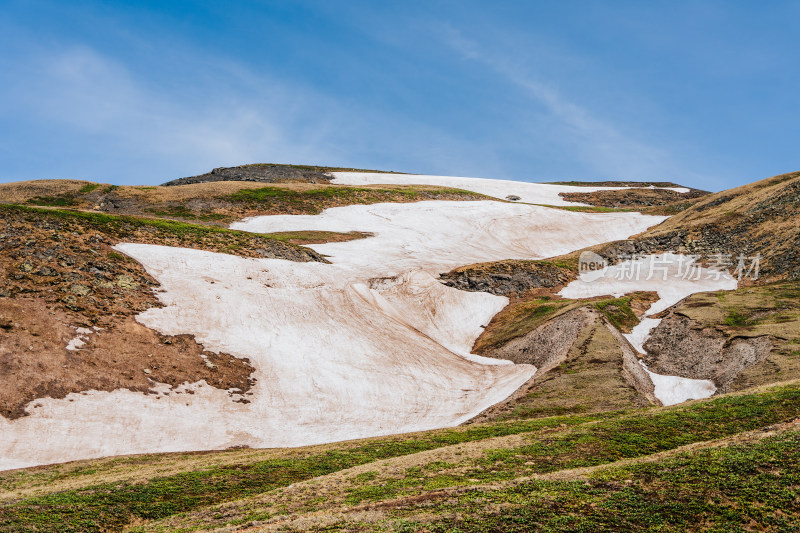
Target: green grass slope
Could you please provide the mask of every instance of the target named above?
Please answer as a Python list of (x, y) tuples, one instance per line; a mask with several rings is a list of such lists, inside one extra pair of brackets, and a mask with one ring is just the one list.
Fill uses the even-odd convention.
[(134, 456), (0, 473), (0, 531), (186, 531), (271, 525), (297, 530), (526, 531), (537, 528), (548, 531), (633, 530), (681, 531), (686, 529), (747, 530), (757, 524), (787, 531), (800, 526), (796, 513), (798, 504), (798, 436), (791, 421), (800, 418), (800, 383), (796, 383), (667, 408), (506, 422), (289, 450), (232, 450), (227, 452)]

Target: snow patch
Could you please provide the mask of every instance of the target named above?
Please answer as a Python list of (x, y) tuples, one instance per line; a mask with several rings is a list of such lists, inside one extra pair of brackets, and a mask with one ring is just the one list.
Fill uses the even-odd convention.
[(699, 292), (718, 290), (734, 290), (737, 286), (737, 281), (727, 273), (702, 268), (695, 263), (692, 257), (680, 254), (666, 253), (621, 262), (610, 266), (606, 270), (599, 278), (592, 280), (576, 279), (558, 293), (562, 296), (570, 299), (588, 298), (604, 295), (620, 296), (637, 291), (653, 291), (658, 293), (660, 299), (651, 305), (645, 315), (654, 315), (664, 310), (692, 294)]
[[(334, 178), (331, 183), (346, 185), (390, 184), (403, 185), (431, 185), (463, 189), (499, 199), (505, 199), (509, 196), (516, 196), (514, 200), (527, 203), (560, 206), (579, 206), (588, 204), (565, 201), (558, 193), (586, 193), (607, 190), (619, 190), (628, 189), (633, 187), (570, 186), (507, 180), (500, 180), (464, 177), (379, 173), (339, 172), (332, 172)], [(663, 188), (681, 193), (689, 192), (688, 188), (681, 187)]]
[(455, 426), (509, 396), (537, 371), (532, 365), (515, 365), (470, 354), (471, 346), (494, 314), (508, 303), (505, 297), (461, 291), (438, 283), (436, 274), (470, 263), (512, 258), (537, 259), (636, 234), (664, 219), (633, 213), (590, 214), (493, 201), (360, 205), (330, 209), (317, 216), (263, 216), (235, 224), (234, 228), (257, 232), (311, 229), (371, 232), (374, 238), (310, 246), (327, 255), (332, 264), (245, 258), (203, 251), (141, 244), (120, 244), (114, 248), (138, 260), (162, 286), (157, 295), (165, 307), (150, 309), (136, 317), (143, 324), (167, 335), (191, 334), (207, 349), (250, 359), (256, 380), (244, 404), (231, 401), (226, 392), (201, 383), (192, 384), (195, 394), (144, 394), (127, 391), (89, 392), (60, 400), (38, 399), (30, 415), (13, 421), (0, 420), (0, 469), (112, 455), (226, 448), (230, 446), (275, 447), (296, 446)]
[(77, 351), (83, 347), (88, 339), (88, 335), (94, 334), (95, 330), (81, 327), (76, 328), (77, 335), (72, 339), (71, 339), (66, 346), (66, 350), (73, 351)]
[(711, 380), (693, 379), (676, 376), (661, 375), (651, 372), (644, 363), (640, 361), (640, 363), (650, 377), (654, 385), (654, 394), (661, 402), (665, 406), (675, 405), (693, 399), (702, 399), (710, 397), (716, 392), (716, 388)]
[(646, 353), (643, 346), (649, 337), (652, 330), (660, 324), (661, 319), (656, 319), (650, 318), (645, 315), (636, 326), (632, 329), (631, 333), (626, 334), (622, 334), (639, 353)]
[[(573, 281), (558, 293), (563, 297), (575, 299), (607, 295), (617, 297), (637, 291), (656, 291), (660, 298), (651, 305), (638, 325), (628, 334), (622, 334), (638, 352), (646, 353), (643, 346), (653, 330), (662, 320), (650, 318), (694, 293), (707, 291), (736, 289), (738, 282), (727, 273), (702, 268), (689, 256), (679, 254), (665, 253), (621, 262), (605, 269), (602, 274)], [(641, 360), (640, 363), (651, 377), (655, 387), (654, 395), (665, 405), (673, 405), (691, 399), (710, 398), (716, 391), (716, 386), (709, 380), (684, 378), (679, 376), (669, 376), (652, 373)]]

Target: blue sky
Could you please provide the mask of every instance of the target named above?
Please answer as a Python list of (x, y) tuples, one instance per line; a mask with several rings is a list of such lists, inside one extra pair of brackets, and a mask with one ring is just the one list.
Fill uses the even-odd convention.
[(715, 191), (800, 168), (800, 48), (796, 34), (800, 2), (672, 1), (350, 1), (78, 1), (0, 0), (0, 181), (46, 178), (75, 178), (114, 183), (153, 184), (223, 166), (257, 162), (301, 163), (540, 181), (571, 179), (666, 179)]

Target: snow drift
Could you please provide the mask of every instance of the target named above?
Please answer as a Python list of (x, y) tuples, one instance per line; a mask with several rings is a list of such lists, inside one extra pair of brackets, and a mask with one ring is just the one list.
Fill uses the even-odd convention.
[(373, 238), (311, 246), (329, 257), (332, 264), (298, 263), (274, 259), (249, 259), (201, 251), (140, 244), (121, 244), (117, 249), (142, 263), (161, 284), (159, 297), (166, 307), (144, 311), (137, 320), (165, 334), (193, 334), (206, 349), (247, 357), (255, 368), (256, 383), (247, 395), (215, 389), (200, 381), (173, 390), (159, 384), (151, 395), (125, 391), (76, 393), (62, 400), (38, 399), (27, 417), (11, 421), (0, 418), (0, 467), (4, 469), (118, 454), (213, 449), (244, 445), (256, 447), (295, 446), (451, 426), (461, 423), (508, 396), (536, 372), (531, 365), (499, 364), (469, 353), (473, 343), (492, 316), (508, 303), (505, 297), (459, 291), (440, 284), (433, 275), (463, 264), (512, 258), (531, 259), (547, 257), (640, 232), (664, 219), (635, 213), (587, 214), (498, 201), (360, 205), (330, 209), (317, 216), (269, 216), (243, 221), (233, 226), (250, 231), (288, 231), (311, 229), (372, 232)]

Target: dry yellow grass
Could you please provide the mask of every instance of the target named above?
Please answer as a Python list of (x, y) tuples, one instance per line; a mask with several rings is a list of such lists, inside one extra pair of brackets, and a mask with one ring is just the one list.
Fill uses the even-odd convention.
[[(305, 192), (311, 190), (340, 189), (350, 189), (354, 186), (289, 182), (283, 183), (261, 183), (249, 181), (222, 181), (175, 186), (116, 186), (112, 189), (116, 196), (141, 199), (153, 204), (165, 202), (180, 202), (196, 199), (207, 199), (227, 196), (245, 189), (256, 189), (264, 187), (274, 187), (299, 192)], [(13, 182), (0, 184), (0, 201), (15, 203), (24, 203), (35, 197), (50, 197), (68, 194), (78, 195), (82, 189), (88, 185), (99, 185), (93, 192), (102, 193), (110, 186), (89, 181), (65, 179), (50, 179)], [(401, 185), (364, 185), (357, 188), (362, 189), (406, 191), (442, 191), (448, 188), (437, 186)]]
[[(288, 182), (284, 183), (262, 183), (243, 181), (224, 181), (176, 186), (121, 186), (115, 189), (116, 194), (125, 197), (138, 197), (147, 200), (152, 203), (167, 202), (179, 202), (194, 199), (204, 199), (230, 195), (245, 189), (257, 189), (265, 187), (271, 187), (290, 190), (297, 192), (305, 192), (311, 190), (342, 189), (349, 189), (354, 187), (347, 185), (338, 185)], [(433, 186), (405, 185), (364, 185), (357, 188), (361, 189), (409, 191), (414, 190), (438, 191), (447, 190), (445, 187)]]
[(0, 184), (0, 201), (15, 203), (24, 203), (30, 199), (36, 197), (41, 197), (54, 196), (66, 194), (77, 194), (84, 187), (94, 183), (89, 181), (62, 179), (54, 179), (52, 180), (36, 180), (15, 182)]

